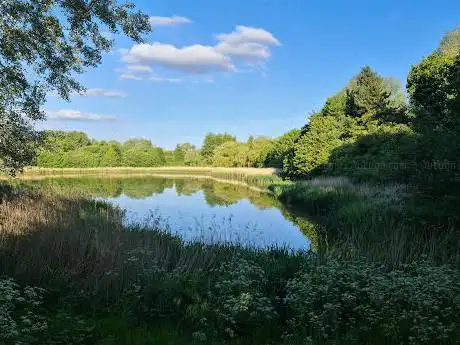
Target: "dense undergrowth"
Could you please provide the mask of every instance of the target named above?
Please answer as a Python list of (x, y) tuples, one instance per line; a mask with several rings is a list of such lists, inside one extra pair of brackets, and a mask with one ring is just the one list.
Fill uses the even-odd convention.
[(308, 214), (321, 233), (319, 237), (322, 242), (320, 246), (323, 252), (333, 257), (348, 258), (366, 257), (370, 261), (384, 262), (388, 264), (397, 264), (403, 262), (409, 262), (425, 256), (431, 261), (458, 265), (460, 261), (460, 234), (458, 228), (459, 222), (457, 208), (453, 205), (444, 205), (443, 211), (439, 209), (440, 204), (435, 201), (419, 200), (416, 192), (409, 186), (402, 184), (391, 184), (381, 185), (352, 183), (349, 179), (341, 177), (324, 177), (295, 183), (286, 181), (270, 184), (269, 189), (294, 213), (299, 212)]
[(0, 204), (0, 277), (0, 316), (2, 331), (0, 340), (6, 344), (182, 344), (198, 343), (273, 344), (457, 344), (460, 327), (457, 317), (460, 311), (460, 273), (454, 265), (434, 264), (429, 258), (398, 264), (351, 256), (335, 257), (318, 253), (293, 253), (277, 248), (266, 251), (247, 249), (233, 246), (186, 243), (157, 227), (154, 219), (148, 226), (140, 225), (124, 228), (121, 223), (122, 211), (104, 203), (91, 201), (84, 198), (24, 190), (10, 193), (10, 199)]

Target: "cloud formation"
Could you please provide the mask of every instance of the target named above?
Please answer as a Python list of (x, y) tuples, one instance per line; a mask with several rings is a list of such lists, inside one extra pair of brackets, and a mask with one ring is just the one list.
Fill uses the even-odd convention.
[(45, 111), (46, 115), (47, 115), (48, 119), (58, 121), (112, 121), (117, 120), (115, 116), (94, 113), (88, 112), (82, 112), (78, 110), (63, 109), (56, 111)]
[(246, 66), (263, 65), (271, 56), (271, 47), (282, 45), (280, 41), (271, 33), (263, 29), (239, 25), (233, 32), (214, 35), (219, 42), (215, 45), (208, 45), (196, 44), (183, 47), (157, 42), (151, 44), (143, 43), (134, 45), (131, 49), (120, 50), (123, 62), (127, 63), (127, 68), (132, 72), (136, 72), (134, 66), (159, 66), (166, 69), (189, 73), (234, 72), (238, 71), (237, 64), (246, 64)]
[(219, 41), (224, 42), (230, 45), (237, 45), (247, 43), (258, 43), (263, 45), (272, 46), (280, 45), (281, 44), (279, 40), (275, 38), (273, 34), (263, 29), (239, 25), (235, 27), (235, 31), (228, 34), (220, 34), (215, 36)]
[(119, 79), (122, 80), (138, 80), (136, 81), (144, 80), (144, 78), (138, 75), (131, 73), (122, 73), (119, 75)]
[(145, 65), (128, 65), (127, 68), (130, 71), (140, 73), (149, 73), (153, 71), (154, 70), (150, 67)]
[(150, 23), (152, 27), (163, 26), (171, 26), (175, 25), (188, 24), (193, 23), (191, 22), (193, 21), (188, 18), (180, 16), (163, 17), (161, 16), (151, 16), (149, 19), (149, 23)]
[(122, 60), (128, 64), (152, 64), (175, 70), (179, 70), (185, 72), (200, 73), (204, 73), (212, 71), (234, 71), (235, 67), (232, 63), (230, 58), (216, 50), (211, 46), (200, 45), (198, 44), (179, 48), (173, 45), (156, 42), (152, 44), (143, 43), (134, 45), (128, 52), (123, 55)]
[(107, 97), (122, 98), (127, 97), (127, 93), (126, 93), (122, 91), (112, 90), (101, 88), (91, 88), (79, 93), (75, 93), (71, 95), (77, 96), (88, 97)]
[(177, 83), (181, 83), (185, 80), (182, 78), (171, 78), (155, 76), (153, 76), (149, 78), (150, 81), (157, 82), (162, 82)]

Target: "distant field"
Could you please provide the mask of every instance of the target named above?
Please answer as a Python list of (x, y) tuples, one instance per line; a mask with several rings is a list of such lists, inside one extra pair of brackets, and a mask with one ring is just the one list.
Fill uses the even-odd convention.
[(30, 167), (25, 169), (23, 173), (18, 175), (19, 178), (25, 178), (33, 176), (52, 175), (106, 175), (129, 174), (173, 174), (175, 173), (188, 175), (190, 174), (197, 175), (221, 175), (219, 174), (228, 175), (261, 176), (271, 176), (277, 174), (277, 169), (273, 168), (231, 168), (209, 167), (190, 167), (182, 166), (172, 167), (158, 167), (146, 168), (124, 167), (90, 168), (46, 168)]

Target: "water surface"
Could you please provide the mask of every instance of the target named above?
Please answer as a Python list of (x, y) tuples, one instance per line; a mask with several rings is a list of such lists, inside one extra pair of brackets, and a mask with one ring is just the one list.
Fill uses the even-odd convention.
[(215, 182), (213, 179), (151, 176), (138, 177), (84, 177), (48, 178), (30, 183), (50, 185), (61, 190), (74, 190), (89, 197), (108, 201), (126, 210), (125, 222), (161, 221), (171, 232), (181, 236), (185, 241), (220, 242), (229, 242), (262, 248), (275, 246), (298, 250), (306, 250), (310, 247), (313, 233), (312, 226), (305, 220), (292, 215), (272, 196), (247, 186), (230, 183)]

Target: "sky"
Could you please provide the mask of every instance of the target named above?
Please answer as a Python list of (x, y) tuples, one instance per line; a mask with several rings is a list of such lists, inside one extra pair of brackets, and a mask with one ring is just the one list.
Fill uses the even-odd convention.
[(113, 36), (115, 49), (105, 56), (100, 66), (77, 77), (87, 89), (85, 95), (74, 95), (69, 103), (51, 94), (44, 108), (49, 118), (39, 128), (85, 131), (91, 138), (122, 141), (135, 137), (151, 139), (154, 144), (171, 150), (178, 143), (188, 142), (199, 146), (207, 132), (228, 132), (245, 141), (249, 135), (278, 136), (291, 129), (303, 126), (312, 112), (320, 109), (326, 98), (340, 90), (363, 66), (368, 65), (382, 75), (399, 79), (403, 85), (411, 66), (433, 51), (444, 34), (460, 24), (460, 1), (456, 0), (349, 0), (133, 0), (138, 8), (149, 15), (153, 31), (145, 37), (145, 44), (137, 44), (120, 35)]

